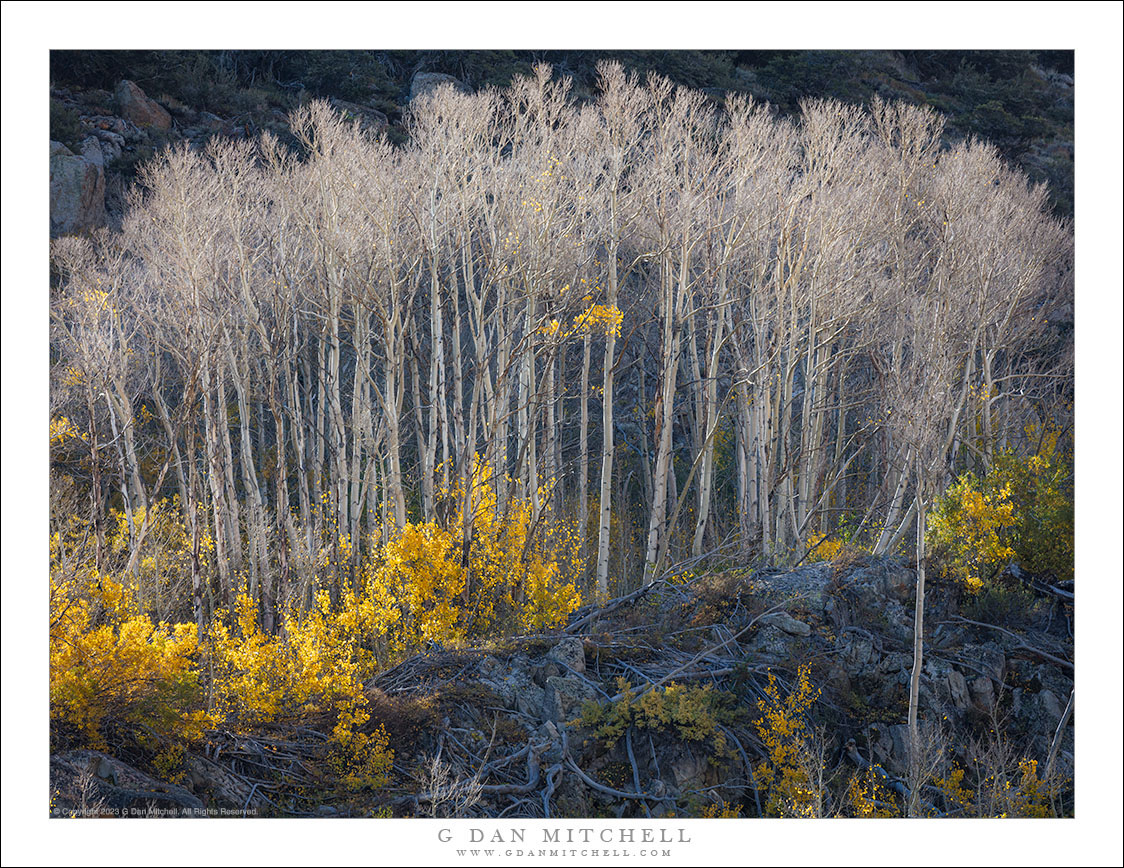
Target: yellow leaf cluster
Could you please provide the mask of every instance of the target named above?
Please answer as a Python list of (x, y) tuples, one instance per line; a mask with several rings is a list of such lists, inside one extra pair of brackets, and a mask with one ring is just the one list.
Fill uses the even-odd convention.
[(808, 553), (807, 558), (808, 562), (826, 562), (835, 560), (847, 545), (843, 540), (836, 538), (828, 538), (828, 534), (812, 533), (807, 542)]
[(732, 805), (724, 800), (709, 805), (700, 812), (700, 818), (711, 819), (742, 818), (742, 813), (741, 808), (736, 805)]
[(794, 688), (784, 696), (774, 674), (770, 673), (768, 683), (764, 690), (766, 697), (757, 703), (761, 716), (754, 722), (768, 757), (757, 767), (756, 776), (768, 791), (767, 813), (773, 816), (792, 817), (813, 817), (817, 795), (814, 791), (809, 769), (813, 762), (805, 717), (821, 692), (811, 684), (808, 666), (800, 666)]
[(581, 333), (587, 332), (604, 335), (613, 334), (619, 337), (623, 321), (623, 312), (616, 306), (597, 304), (592, 304), (574, 318), (572, 329), (576, 332)]
[(849, 782), (846, 800), (852, 814), (857, 818), (880, 819), (889, 818), (897, 816), (896, 805), (893, 794), (883, 783), (881, 779), (871, 768), (864, 773), (855, 775)]

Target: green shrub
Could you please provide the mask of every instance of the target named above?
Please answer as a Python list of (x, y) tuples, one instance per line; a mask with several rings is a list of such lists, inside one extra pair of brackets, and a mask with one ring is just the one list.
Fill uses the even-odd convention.
[(49, 131), (50, 139), (61, 143), (74, 150), (82, 136), (79, 113), (57, 100), (52, 99), (50, 103), (49, 122)]

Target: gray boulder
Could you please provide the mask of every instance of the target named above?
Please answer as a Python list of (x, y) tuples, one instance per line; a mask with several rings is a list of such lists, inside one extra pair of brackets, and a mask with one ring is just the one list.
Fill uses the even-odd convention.
[(59, 142), (50, 141), (50, 233), (52, 237), (83, 232), (105, 225), (105, 191), (104, 158), (97, 140), (91, 137), (82, 142), (82, 155), (76, 155)]
[(83, 818), (104, 817), (201, 817), (207, 815), (203, 802), (185, 788), (158, 780), (106, 754), (94, 751), (81, 750), (51, 755), (50, 763), (51, 816)]
[(386, 114), (368, 106), (333, 98), (329, 101), (333, 108), (340, 112), (346, 120), (358, 122), (361, 128), (369, 132), (376, 133), (384, 131), (389, 125), (389, 120)]
[(793, 617), (786, 612), (782, 611), (761, 617), (761, 623), (776, 627), (785, 633), (792, 636), (806, 637), (811, 634), (811, 628), (808, 624)]
[(546, 679), (547, 685), (544, 698), (543, 711), (546, 718), (564, 725), (572, 719), (580, 716), (583, 704), (597, 698), (596, 693), (592, 687), (577, 677), (565, 677), (551, 676)]
[(458, 90), (465, 93), (469, 92), (467, 86), (451, 75), (432, 72), (418, 72), (412, 78), (409, 98), (411, 102), (418, 96), (432, 92), (442, 85), (448, 83)]
[(550, 657), (575, 673), (584, 673), (586, 669), (584, 644), (579, 637), (567, 637), (560, 640), (551, 653)]

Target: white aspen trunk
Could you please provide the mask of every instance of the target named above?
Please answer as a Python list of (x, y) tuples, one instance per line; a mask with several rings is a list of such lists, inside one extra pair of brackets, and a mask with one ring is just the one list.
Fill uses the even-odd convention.
[(312, 487), (315, 504), (312, 527), (310, 533), (310, 555), (315, 563), (322, 541), (322, 532), (325, 515), (325, 508), (323, 498), (325, 480), (323, 471), (326, 439), (325, 434), (325, 422), (327, 415), (326, 356), (324, 336), (322, 332), (317, 343), (316, 391), (317, 399), (314, 412), (311, 465)]
[(692, 547), (692, 557), (701, 557), (713, 493), (715, 439), (713, 435), (718, 423), (718, 397), (719, 357), (725, 337), (725, 325), (726, 277), (724, 268), (720, 275), (714, 329), (710, 335), (703, 393), (704, 416), (701, 422), (704, 440), (702, 447), (703, 453), (699, 473), (697, 516)]
[(233, 343), (224, 326), (226, 349), (238, 406), (240, 443), (239, 460), (243, 484), (248, 502), (247, 532), (249, 560), (249, 594), (255, 601), (259, 600), (259, 588), (260, 572), (263, 565), (268, 565), (264, 551), (266, 533), (262, 497), (253, 460), (253, 450), (250, 426), (250, 408), (246, 393), (245, 373), (234, 354)]
[(920, 475), (920, 461), (918, 461), (918, 492), (916, 497), (917, 531), (916, 553), (917, 557), (917, 580), (915, 596), (915, 603), (912, 668), (910, 677), (909, 700), (907, 723), (910, 741), (910, 768), (908, 816), (916, 818), (920, 816), (920, 807), (922, 747), (918, 720), (919, 704), (919, 692), (923, 661), (924, 608), (925, 598), (925, 537), (926, 505), (923, 490), (923, 481)]
[[(845, 386), (846, 382), (847, 366), (845, 359), (838, 366), (837, 376), (836, 399), (838, 407), (836, 411), (836, 424), (834, 450), (834, 466), (838, 468), (843, 466), (846, 437), (846, 428), (847, 412), (845, 404), (846, 398)], [(841, 510), (848, 510), (848, 475), (845, 471), (834, 483), (832, 498), (835, 505)], [(826, 531), (825, 526), (820, 529)]]
[(333, 477), (331, 481), (332, 503), (334, 518), (332, 549), (338, 549), (339, 536), (346, 532), (349, 525), (347, 513), (348, 500), (347, 495), (348, 474), (345, 433), (346, 425), (342, 407), (343, 381), (341, 359), (341, 324), (343, 301), (342, 277), (333, 266), (329, 273), (329, 314), (330, 340), (328, 358), (329, 362), (330, 430), (328, 463)]
[(884, 555), (890, 548), (891, 542), (895, 539), (900, 519), (909, 477), (911, 464), (914, 458), (914, 451), (912, 446), (905, 446), (904, 451), (904, 459), (901, 465), (897, 470), (897, 479), (886, 519), (872, 553), (876, 555)]
[(161, 424), (169, 443), (169, 447), (173, 455), (173, 462), (185, 525), (189, 527), (188, 514), (190, 503), (181, 450), (179, 446), (179, 438), (174, 429), (168, 407), (160, 392), (160, 364), (157, 356), (156, 367), (156, 376), (153, 387), (152, 394), (153, 400), (157, 408)]
[(559, 465), (556, 453), (558, 443), (556, 419), (556, 405), (557, 399), (555, 369), (557, 361), (553, 352), (548, 352), (544, 362), (545, 372), (544, 396), (543, 401), (545, 418), (544, 423), (544, 439), (542, 457), (542, 477), (545, 483), (557, 478)]
[(91, 513), (94, 527), (95, 545), (95, 567), (99, 573), (102, 571), (105, 542), (103, 519), (102, 486), (101, 481), (101, 464), (96, 419), (96, 400), (92, 381), (86, 378), (86, 400), (89, 419), (89, 434), (91, 474)]
[(288, 602), (291, 591), (291, 558), (292, 540), (288, 482), (288, 467), (286, 453), (285, 417), (276, 399), (276, 374), (274, 370), (269, 403), (275, 426), (275, 461), (276, 471), (275, 522), (278, 552), (278, 569), (276, 577), (267, 576), (264, 583), (263, 608), (263, 629), (271, 635), (276, 628), (276, 617), (279, 588), (281, 599)]
[(372, 354), (370, 314), (358, 303), (355, 307), (355, 323), (353, 339), (356, 353), (356, 367), (352, 385), (350, 467), (349, 475), (350, 487), (350, 501), (349, 505), (350, 521), (349, 531), (353, 554), (357, 555), (360, 551), (362, 514), (364, 501), (363, 480), (363, 456), (366, 445), (371, 436), (373, 424), (370, 391), (371, 359)]
[(114, 388), (106, 391), (107, 400), (112, 402), (120, 418), (120, 434), (124, 452), (124, 459), (127, 475), (122, 481), (129, 486), (131, 500), (135, 505), (147, 511), (148, 505), (147, 495), (140, 471), (135, 442), (135, 415), (132, 402), (119, 376), (114, 376), (109, 379)]
[(493, 334), (498, 336), (498, 349), (496, 361), (496, 385), (488, 416), (489, 429), (494, 432), (495, 458), (494, 478), (496, 483), (497, 507), (501, 513), (505, 511), (509, 494), (507, 476), (510, 471), (508, 457), (509, 417), (512, 402), (513, 380), (510, 372), (512, 348), (511, 319), (509, 315), (505, 284), (501, 282), (498, 293)]
[(388, 336), (384, 377), (385, 387), (384, 391), (388, 441), (388, 459), (389, 465), (387, 473), (388, 495), (393, 510), (395, 527), (400, 531), (406, 526), (407, 516), (400, 455), (400, 411), (403, 388), (399, 385), (398, 373), (401, 356), (400, 350), (401, 338), (392, 327)]
[[(450, 456), (449, 429), (444, 341), (444, 314), (438, 270), (437, 250), (435, 245), (431, 255), (430, 267), (431, 307), (430, 311), (432, 352), (430, 370), (430, 437), (432, 453), (436, 453), (438, 436), (441, 444), (441, 474), (440, 487), (447, 490), (449, 469), (448, 462)], [(427, 510), (426, 521), (432, 520), (432, 512)]]
[(198, 469), (194, 456), (196, 431), (193, 426), (189, 426), (185, 445), (191, 460), (188, 465), (187, 525), (191, 538), (191, 556), (190, 561), (193, 614), (199, 636), (204, 635), (204, 626), (206, 615), (203, 605), (203, 578), (199, 511), (201, 504), (201, 496), (199, 492)]
[(817, 329), (814, 296), (809, 303), (810, 319), (807, 329), (807, 343), (803, 354), (804, 390), (801, 403), (799, 453), (797, 457), (795, 517), (795, 533), (800, 538), (807, 518), (807, 512), (813, 496), (813, 452), (818, 442), (814, 438), (814, 422), (813, 418), (819, 350), (817, 342)]
[(137, 539), (137, 534), (135, 525), (127, 471), (112, 399), (105, 392), (106, 402), (109, 412), (112, 440), (118, 459), (120, 478), (120, 489), (122, 496), (127, 528), (129, 537), (128, 544), (131, 562)]
[[(422, 390), (422, 384), (416, 349), (408, 354), (408, 363), (414, 404), (414, 431), (420, 463), (420, 484), (422, 496), (422, 511), (424, 516), (432, 516), (435, 496), (434, 479), (434, 451), (436, 447), (436, 440), (426, 436), (426, 418), (424, 414), (425, 401)], [(432, 406), (430, 415), (432, 419)]]
[[(611, 498), (614, 456), (613, 398), (614, 384), (615, 347), (616, 336), (614, 331), (606, 333), (602, 383), (602, 456), (598, 506), (599, 512), (598, 531), (597, 587), (601, 596), (607, 596), (611, 521)], [(610, 258), (610, 280), (609, 303), (615, 306), (617, 301), (615, 290), (615, 253)]]
[[(466, 424), (464, 414), (464, 357), (461, 338), (461, 331), (463, 327), (459, 293), (456, 285), (455, 268), (451, 268), (451, 278), (453, 309), (452, 337), (453, 397), (453, 451), (451, 456), (455, 462), (463, 462), (466, 458)], [(444, 480), (446, 487), (451, 482), (451, 476), (446, 476)], [(483, 370), (478, 370), (477, 376), (484, 376)], [(463, 254), (466, 260), (469, 254), (466, 249)]]
[(981, 449), (983, 456), (983, 473), (987, 473), (993, 465), (995, 440), (992, 406), (994, 399), (995, 385), (992, 370), (992, 360), (990, 352), (983, 352), (981, 370), (983, 378), (983, 392), (980, 403), (980, 412), (982, 424), (982, 440)]
[[(596, 570), (597, 592), (604, 598), (608, 596), (608, 573), (610, 548), (612, 480), (615, 449), (613, 400), (614, 392), (616, 331), (609, 329), (606, 334), (602, 378), (602, 453), (601, 470), (598, 494), (598, 550)], [(608, 259), (607, 302), (614, 309), (619, 307), (618, 236), (618, 197), (615, 185), (610, 193), (610, 235), (607, 254)], [(583, 401), (588, 399), (588, 387), (583, 392)]]
[(589, 400), (591, 353), (592, 336), (587, 329), (583, 337), (583, 351), (579, 401), (579, 452), (578, 497), (579, 537), (583, 563), (588, 559), (588, 540), (589, 510), (588, 496), (589, 476)]
[(236, 572), (242, 572), (244, 564), (241, 536), (241, 513), (234, 478), (234, 464), (232, 443), (230, 437), (230, 428), (224, 366), (220, 365), (217, 378), (217, 408), (221, 416), (218, 432), (222, 453), (224, 505), (230, 517), (225, 523), (232, 566)]
[[(291, 429), (294, 458), (296, 462), (298, 499), (301, 527), (304, 540), (304, 552), (306, 560), (310, 557), (313, 551), (313, 523), (309, 482), (308, 453), (305, 436), (306, 427), (308, 423), (298, 385), (296, 366), (289, 366), (288, 371), (289, 402), (295, 416)], [(308, 367), (305, 363), (305, 380), (307, 388), (311, 388)], [(301, 360), (307, 364), (307, 354)]]
[(522, 496), (531, 500), (533, 520), (537, 521), (541, 508), (539, 493), (539, 473), (537, 449), (537, 420), (536, 359), (534, 329), (537, 314), (533, 293), (529, 292), (525, 316), (524, 333), (524, 348), (520, 370), (518, 404), (519, 456), (522, 466), (521, 478), (523, 489)]
[(740, 536), (744, 544), (754, 536), (754, 530), (758, 525), (757, 480), (756, 463), (752, 448), (754, 429), (753, 410), (750, 404), (750, 392), (746, 383), (739, 382), (736, 392), (737, 397), (736, 438), (738, 482), (738, 515)]
[[(675, 284), (670, 272), (670, 265), (666, 263), (663, 269), (665, 288), (661, 296), (663, 327), (663, 345), (659, 399), (657, 407), (657, 457), (653, 483), (653, 494), (645, 562), (645, 585), (654, 582), (661, 552), (666, 550), (666, 540), (670, 530), (666, 525), (669, 490), (668, 480), (671, 469), (675, 390), (679, 360), (679, 334), (676, 299), (674, 293)], [(685, 292), (686, 274), (686, 251), (684, 251), (679, 281), (680, 293)]]
[(223, 604), (228, 607), (232, 601), (228, 547), (228, 537), (225, 526), (227, 519), (222, 483), (223, 475), (220, 453), (220, 444), (215, 425), (209, 354), (204, 353), (201, 369), (204, 409), (204, 446), (214, 528), (215, 558)]

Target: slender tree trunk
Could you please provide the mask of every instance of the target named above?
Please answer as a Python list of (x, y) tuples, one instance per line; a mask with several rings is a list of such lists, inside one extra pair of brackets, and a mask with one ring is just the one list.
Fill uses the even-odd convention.
[(917, 581), (915, 603), (913, 647), (913, 662), (911, 671), (908, 714), (908, 726), (910, 741), (910, 792), (908, 815), (915, 818), (920, 816), (920, 795), (922, 784), (922, 745), (918, 720), (919, 692), (923, 661), (924, 606), (925, 596), (925, 537), (926, 503), (920, 471), (920, 461), (918, 461), (918, 492), (916, 501), (917, 527)]

